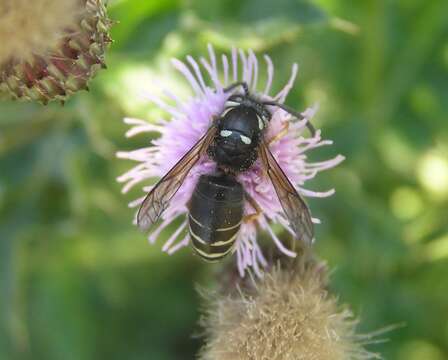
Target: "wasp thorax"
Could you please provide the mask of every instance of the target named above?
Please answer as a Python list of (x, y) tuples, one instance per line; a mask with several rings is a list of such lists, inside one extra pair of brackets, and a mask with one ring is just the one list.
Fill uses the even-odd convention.
[(218, 120), (218, 132), (214, 142), (209, 150), (209, 154), (220, 167), (229, 168), (237, 172), (246, 170), (253, 164), (257, 157), (257, 148), (263, 129), (260, 125), (260, 121), (262, 122), (257, 113), (252, 107), (241, 105), (230, 109)]

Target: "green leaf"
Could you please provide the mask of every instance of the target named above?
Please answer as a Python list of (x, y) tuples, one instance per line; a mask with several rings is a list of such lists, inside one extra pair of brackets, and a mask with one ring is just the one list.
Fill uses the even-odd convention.
[(257, 50), (265, 50), (279, 43), (290, 41), (297, 37), (303, 27), (307, 25), (327, 22), (328, 17), (323, 10), (307, 1), (298, 0), (294, 1), (284, 0), (277, 1), (263, 0), (259, 1), (253, 0), (246, 0), (236, 3), (228, 1), (210, 2), (203, 0), (195, 0), (192, 5), (193, 15), (188, 24), (199, 31), (200, 37), (204, 42), (211, 42), (223, 48), (228, 48), (235, 46)]
[(180, 2), (179, 0), (149, 1), (140, 1), (124, 0), (111, 5), (109, 8), (110, 17), (118, 23), (111, 29), (112, 38), (114, 41), (114, 46), (118, 48), (122, 47), (135, 30), (137, 29), (138, 25), (146, 19), (153, 17), (157, 15), (177, 8)]

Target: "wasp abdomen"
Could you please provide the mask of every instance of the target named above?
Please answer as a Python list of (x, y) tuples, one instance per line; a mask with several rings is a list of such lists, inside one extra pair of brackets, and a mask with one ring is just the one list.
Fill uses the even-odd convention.
[(221, 174), (215, 175), (202, 175), (197, 184), (189, 204), (189, 229), (193, 247), (199, 256), (209, 261), (216, 261), (221, 259), (233, 250), (243, 216), (243, 207), (244, 193), (242, 185), (232, 176)]

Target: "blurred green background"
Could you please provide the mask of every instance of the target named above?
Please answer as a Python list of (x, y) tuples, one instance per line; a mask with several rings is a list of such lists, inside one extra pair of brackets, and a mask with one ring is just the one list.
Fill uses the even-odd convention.
[(120, 22), (112, 30), (113, 44), (107, 58), (108, 70), (99, 73), (89, 90), (75, 96), (63, 106), (0, 102), (0, 359), (84, 360), (93, 359), (193, 359), (202, 341), (196, 337), (200, 300), (194, 289), (195, 284), (207, 285), (216, 267), (202, 263), (186, 249), (170, 257), (160, 251), (163, 239), (151, 247), (131, 223), (133, 212), (126, 206), (139, 192), (122, 196), (115, 178), (128, 169), (133, 163), (115, 159), (115, 152), (145, 146), (149, 140), (145, 135), (125, 140), (124, 115), (154, 119), (162, 113), (138, 98), (139, 92), (160, 83), (184, 94), (187, 85), (170, 67), (169, 58), (206, 54), (206, 43), (211, 42), (217, 51), (228, 52), (232, 44), (271, 55), (275, 64), (275, 91), (287, 80), (292, 62), (300, 62), (300, 76), (286, 103), (300, 110), (317, 101), (321, 104), (315, 123), (336, 145), (312, 153), (314, 161), (341, 153), (348, 159), (336, 169), (323, 173), (307, 186), (313, 189), (337, 188), (333, 198), (308, 200), (314, 214), (324, 223), (317, 227), (317, 253), (333, 267), (332, 287), (342, 301), (349, 303), (361, 318), (360, 331), (367, 332), (392, 324), (405, 323), (404, 327), (385, 335), (391, 341), (368, 347), (388, 359), (411, 360), (448, 360), (448, 2), (444, 0), (373, 0), (361, 1), (319, 0), (312, 2), (287, 0), (161, 1), (118, 0), (109, 2), (110, 17)]

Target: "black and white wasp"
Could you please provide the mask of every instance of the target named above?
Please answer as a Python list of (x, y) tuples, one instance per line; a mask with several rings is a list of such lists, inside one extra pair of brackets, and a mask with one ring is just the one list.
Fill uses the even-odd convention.
[[(182, 184), (192, 168), (202, 156), (209, 156), (216, 164), (215, 172), (200, 177), (188, 204), (189, 230), (193, 248), (199, 256), (208, 261), (215, 261), (223, 258), (234, 249), (241, 223), (259, 215), (262, 211), (237, 180), (236, 175), (249, 169), (259, 157), (274, 187), (285, 214), (297, 239), (305, 244), (311, 244), (314, 234), (309, 208), (289, 180), (271, 153), (264, 134), (272, 115), (266, 106), (277, 106), (299, 119), (303, 119), (302, 115), (283, 104), (272, 101), (262, 101), (250, 94), (246, 82), (237, 82), (224, 90), (230, 93), (238, 88), (242, 88), (243, 94), (234, 93), (229, 96), (225, 111), (218, 117), (214, 119), (210, 127), (202, 137), (152, 189), (142, 203), (137, 215), (137, 221), (139, 228), (146, 230), (158, 220)], [(246, 199), (257, 212), (245, 217), (243, 213)], [(314, 134), (315, 130), (308, 121), (307, 128)]]

